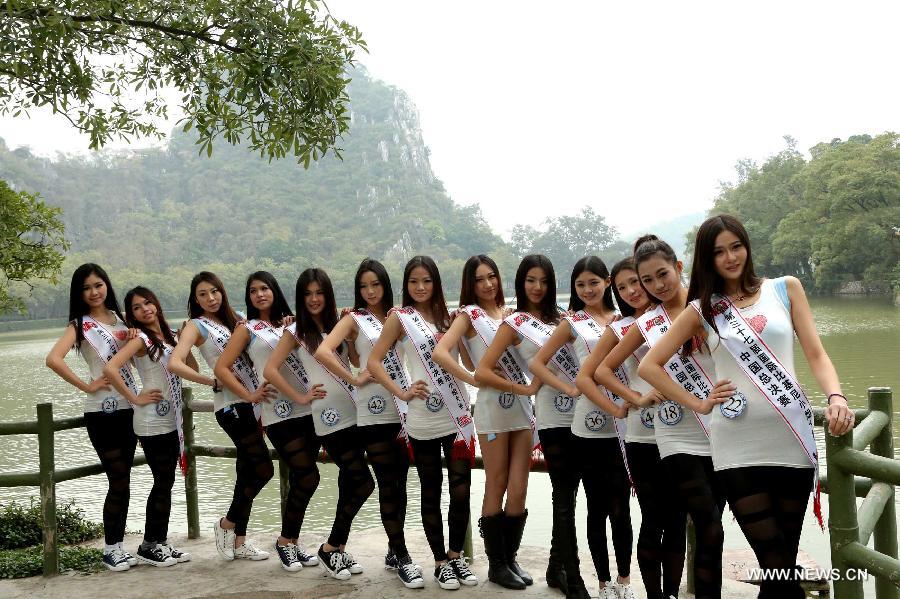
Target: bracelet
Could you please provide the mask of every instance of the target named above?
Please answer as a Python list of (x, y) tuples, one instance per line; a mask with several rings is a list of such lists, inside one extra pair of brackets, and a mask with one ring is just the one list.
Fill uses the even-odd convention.
[(827, 404), (831, 406), (831, 398), (834, 397), (838, 397), (842, 398), (847, 403), (847, 399), (843, 394), (839, 393), (833, 393), (827, 396)]
[(213, 392), (216, 393), (221, 392), (221, 387), (219, 387), (219, 382), (218, 380), (214, 378), (214, 381), (212, 387)]

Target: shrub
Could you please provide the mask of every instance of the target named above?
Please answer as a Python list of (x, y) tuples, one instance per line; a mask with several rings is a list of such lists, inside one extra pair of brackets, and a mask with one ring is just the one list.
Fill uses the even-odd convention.
[[(0, 550), (0, 579), (24, 578), (41, 574), (43, 569), (42, 552), (42, 546), (31, 546), (33, 547), (5, 550)], [(60, 571), (75, 570), (87, 573), (98, 571), (102, 568), (102, 550), (94, 548), (78, 547), (60, 547), (59, 551)]]
[[(20, 504), (14, 501), (0, 506), (0, 550), (24, 548), (42, 544), (41, 526), (42, 518), (40, 505), (33, 497), (29, 505)], [(76, 544), (102, 536), (102, 525), (85, 519), (83, 511), (75, 506), (74, 499), (57, 506), (57, 536), (59, 545)]]

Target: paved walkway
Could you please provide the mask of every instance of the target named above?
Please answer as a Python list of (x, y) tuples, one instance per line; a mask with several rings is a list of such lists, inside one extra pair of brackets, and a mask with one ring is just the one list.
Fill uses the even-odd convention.
[[(426, 578), (425, 589), (405, 589), (393, 572), (382, 569), (386, 543), (383, 531), (372, 529), (352, 534), (349, 548), (366, 570), (349, 581), (341, 582), (332, 579), (318, 566), (293, 573), (284, 572), (275, 556), (263, 562), (225, 562), (218, 557), (210, 534), (196, 540), (187, 540), (182, 534), (171, 539), (176, 546), (193, 554), (193, 561), (166, 568), (158, 568), (142, 565), (123, 573), (103, 572), (91, 575), (68, 573), (47, 580), (41, 577), (0, 582), (0, 597), (14, 599), (40, 597), (50, 599), (174, 598), (281, 599), (342, 597), (366, 599), (383, 598), (395, 599), (437, 597), (465, 599), (487, 592), (492, 595), (512, 598), (547, 597), (564, 598), (561, 592), (547, 588), (544, 578), (547, 556), (546, 547), (522, 547), (518, 560), (535, 578), (535, 584), (524, 591), (509, 591), (487, 581), (487, 561), (483, 554), (477, 554), (472, 566), (480, 581), (478, 587), (463, 587), (457, 591), (442, 591), (432, 579), (426, 540), (421, 530), (408, 535), (408, 543), (416, 560), (422, 565)], [(722, 599), (752, 598), (756, 596), (756, 586), (725, 579)], [(598, 591), (589, 556), (584, 552), (581, 557), (584, 570), (592, 573), (586, 578), (591, 595), (596, 598)], [(273, 534), (251, 534), (251, 539), (261, 548), (269, 549), (273, 541)], [(632, 566), (635, 591), (638, 598), (645, 597), (636, 564)], [(127, 547), (133, 550), (140, 541), (140, 535), (130, 535), (126, 540)], [(680, 598), (691, 597), (683, 589)], [(476, 541), (476, 551), (480, 551), (480, 542)]]

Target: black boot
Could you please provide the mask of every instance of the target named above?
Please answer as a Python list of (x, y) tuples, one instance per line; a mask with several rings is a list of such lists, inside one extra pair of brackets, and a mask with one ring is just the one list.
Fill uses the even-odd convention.
[(507, 566), (504, 539), (504, 521), (505, 517), (503, 512), (492, 516), (482, 516), (478, 522), (479, 530), (484, 542), (485, 552), (488, 558), (489, 569), (488, 576), (489, 581), (493, 582), (505, 588), (519, 590), (525, 589), (527, 584)]
[(546, 574), (546, 581), (549, 588), (558, 588), (565, 594), (568, 588), (565, 566), (565, 561), (564, 557), (566, 552), (564, 548), (562, 540), (564, 536), (562, 530), (563, 526), (557, 506), (557, 499), (554, 495), (552, 522), (552, 533), (549, 552), (549, 559)]
[(580, 574), (581, 573), (575, 573), (567, 572), (568, 587), (566, 591), (566, 599), (590, 599), (590, 595)]
[(524, 583), (529, 586), (533, 584), (533, 579), (531, 575), (520, 567), (516, 560), (517, 552), (520, 546), (528, 513), (526, 509), (523, 514), (516, 516), (505, 515), (505, 521), (506, 559), (509, 569), (521, 578)]

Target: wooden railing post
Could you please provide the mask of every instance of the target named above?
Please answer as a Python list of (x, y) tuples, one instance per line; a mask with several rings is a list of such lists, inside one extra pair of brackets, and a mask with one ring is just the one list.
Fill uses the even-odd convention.
[(187, 473), (184, 480), (185, 490), (186, 510), (188, 529), (188, 538), (192, 539), (199, 538), (200, 534), (197, 475), (196, 466), (196, 457), (194, 453), (195, 437), (193, 412), (191, 408), (192, 392), (191, 388), (184, 388), (183, 393), (183, 428), (187, 466)]
[(849, 566), (843, 556), (842, 549), (849, 544), (858, 542), (859, 533), (857, 518), (857, 510), (854, 483), (854, 474), (845, 472), (834, 460), (842, 451), (852, 448), (853, 430), (838, 438), (830, 434), (826, 424), (824, 428), (825, 436), (828, 481), (829, 485), (828, 500), (828, 523), (830, 538), (832, 566), (838, 571), (838, 578), (832, 581), (835, 597), (842, 599), (864, 599), (862, 582), (846, 576)]
[[(868, 390), (870, 410), (884, 412), (888, 417), (888, 423), (874, 440), (871, 445), (871, 453), (888, 458), (894, 459), (892, 416), (893, 410), (891, 388), (873, 387)], [(898, 547), (896, 513), (895, 499), (891, 496), (885, 504), (881, 516), (873, 533), (875, 551), (896, 558), (898, 557)], [(891, 581), (882, 577), (877, 577), (875, 582), (876, 594), (877, 599), (900, 599), (900, 589)]]
[(54, 432), (53, 411), (51, 403), (39, 403), (36, 407), (38, 428), (40, 499), (42, 518), (43, 564), (43, 576), (53, 576), (59, 574), (59, 558), (57, 538), (57, 518), (56, 509)]

